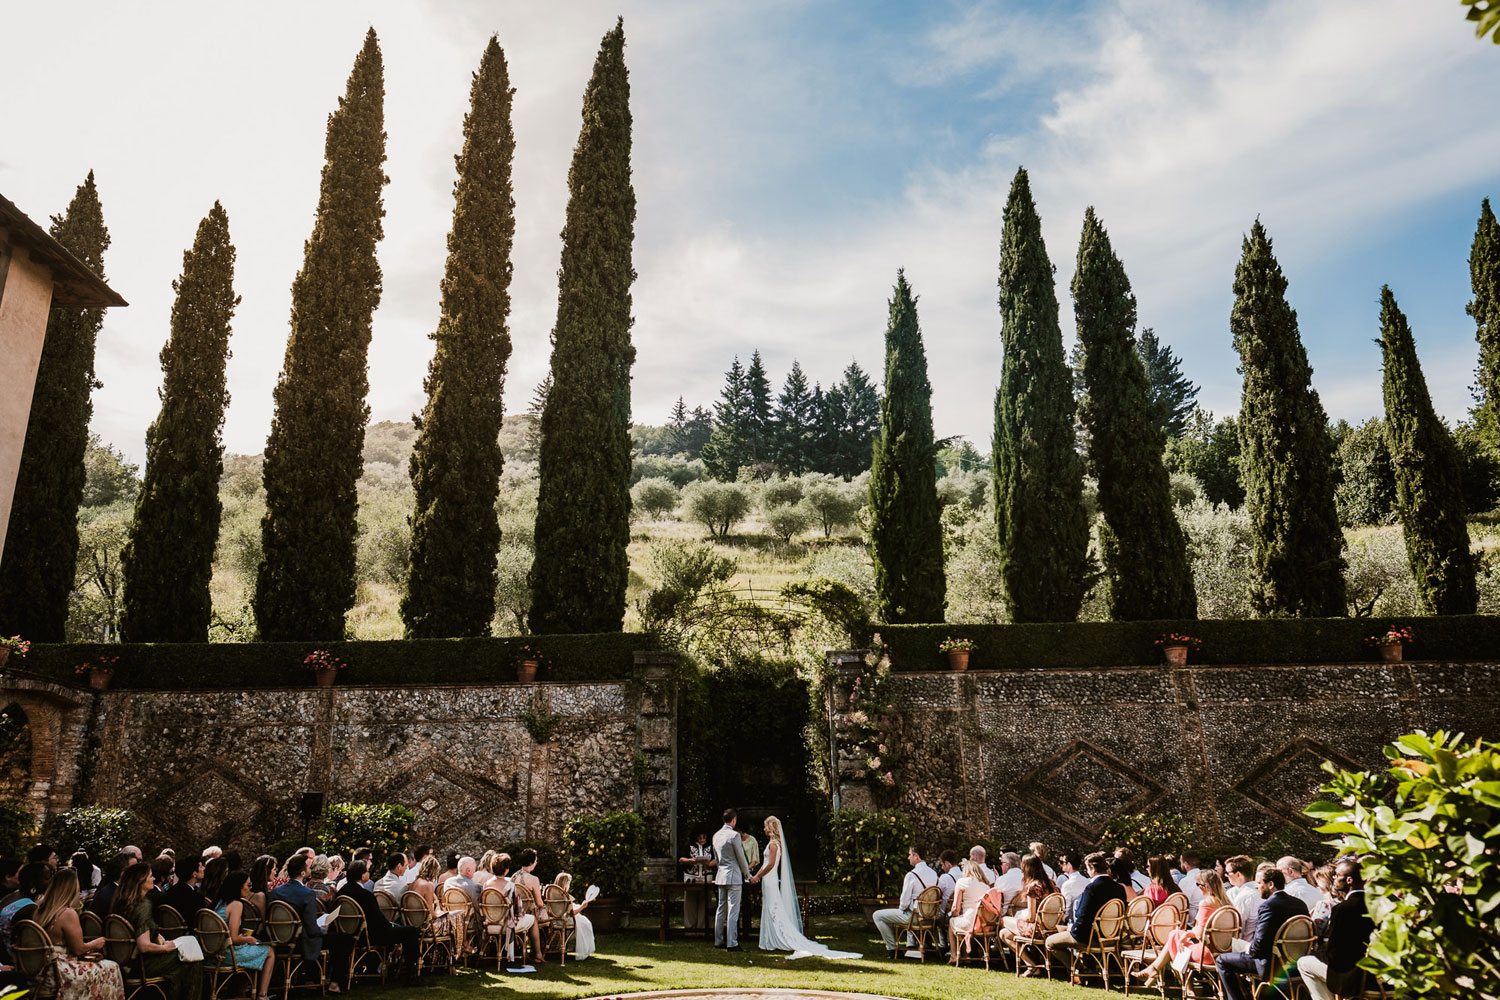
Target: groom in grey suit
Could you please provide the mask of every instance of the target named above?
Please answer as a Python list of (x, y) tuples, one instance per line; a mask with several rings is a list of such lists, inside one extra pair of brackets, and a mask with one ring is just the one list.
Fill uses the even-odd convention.
[(717, 885), (718, 903), (715, 919), (715, 947), (735, 951), (740, 951), (737, 938), (743, 883), (751, 877), (739, 835), (736, 830), (737, 816), (732, 807), (723, 813), (724, 826), (715, 835), (712, 842), (717, 865), (715, 879)]

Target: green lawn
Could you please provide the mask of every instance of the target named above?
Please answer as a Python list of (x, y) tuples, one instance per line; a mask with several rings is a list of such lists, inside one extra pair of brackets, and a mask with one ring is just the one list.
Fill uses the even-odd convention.
[(814, 930), (819, 940), (837, 949), (864, 953), (864, 959), (835, 961), (808, 958), (791, 961), (757, 949), (752, 935), (741, 954), (728, 954), (699, 939), (658, 942), (655, 927), (600, 935), (598, 952), (584, 962), (541, 966), (536, 974), (498, 974), (489, 961), (482, 970), (461, 969), (454, 975), (428, 977), (439, 988), (419, 991), (356, 989), (359, 994), (393, 993), (442, 999), (446, 994), (474, 996), (495, 992), (540, 1000), (555, 1000), (671, 989), (704, 988), (799, 988), (871, 993), (922, 1000), (974, 1000), (978, 998), (1048, 998), (1100, 996), (1100, 992), (1032, 979), (1020, 979), (998, 968), (987, 973), (982, 966), (958, 969), (930, 961), (924, 966), (915, 961), (893, 962), (885, 958), (884, 948), (874, 930), (858, 915), (816, 918)]

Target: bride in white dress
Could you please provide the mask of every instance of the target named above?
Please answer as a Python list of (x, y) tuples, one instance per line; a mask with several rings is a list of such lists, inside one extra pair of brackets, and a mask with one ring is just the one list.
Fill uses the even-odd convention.
[(759, 942), (762, 950), (790, 951), (789, 959), (814, 956), (832, 959), (859, 958), (859, 953), (835, 951), (804, 936), (794, 882), (780, 821), (772, 815), (765, 820), (764, 827), (768, 840), (763, 866), (751, 879), (762, 885), (762, 908)]

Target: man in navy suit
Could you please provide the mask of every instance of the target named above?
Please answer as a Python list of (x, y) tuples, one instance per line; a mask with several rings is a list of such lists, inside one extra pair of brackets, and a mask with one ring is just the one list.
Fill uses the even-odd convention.
[(1285, 876), (1277, 869), (1268, 869), (1261, 874), (1261, 890), (1262, 902), (1257, 912), (1256, 931), (1247, 953), (1221, 953), (1215, 960), (1226, 1000), (1249, 1000), (1241, 976), (1246, 972), (1263, 979), (1269, 979), (1276, 970), (1270, 968), (1273, 946), (1278, 931), (1292, 916), (1308, 916), (1308, 909), (1303, 901), (1285, 892)]
[(427, 985), (419, 982), (417, 964), (419, 949), (419, 934), (416, 928), (403, 924), (392, 924), (381, 911), (374, 894), (363, 885), (367, 870), (367, 862), (361, 860), (351, 863), (342, 893), (355, 900), (363, 911), (371, 944), (382, 949), (399, 944), (403, 961), (403, 986)]
[(1110, 899), (1126, 900), (1124, 887), (1109, 875), (1109, 859), (1101, 852), (1096, 852), (1084, 858), (1090, 880), (1076, 899), (1069, 921), (1069, 928), (1050, 935), (1045, 944), (1056, 966), (1065, 970), (1069, 968), (1073, 951), (1087, 945), (1098, 912)]
[(1332, 882), (1333, 891), (1344, 898), (1331, 909), (1328, 925), (1326, 961), (1310, 954), (1298, 959), (1298, 970), (1304, 985), (1313, 1000), (1330, 1000), (1334, 995), (1357, 996), (1366, 988), (1366, 973), (1356, 964), (1365, 957), (1375, 925), (1368, 913), (1362, 879), (1357, 858), (1351, 857), (1339, 861)]
[(338, 983), (347, 979), (348, 964), (354, 944), (353, 937), (336, 930), (324, 930), (318, 922), (321, 912), (317, 901), (318, 895), (304, 883), (309, 859), (298, 853), (287, 862), (286, 871), (289, 881), (268, 894), (271, 901), (285, 901), (300, 913), (303, 927), (300, 939), (302, 959), (315, 962), (325, 946), (330, 954), (328, 992), (334, 994), (342, 992)]

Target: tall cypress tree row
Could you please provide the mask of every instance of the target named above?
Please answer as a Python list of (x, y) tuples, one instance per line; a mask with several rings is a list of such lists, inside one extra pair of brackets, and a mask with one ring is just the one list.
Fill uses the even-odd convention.
[(630, 371), (636, 354), (630, 339), (633, 226), (637, 207), (630, 177), (631, 117), (622, 20), (604, 36), (584, 98), (582, 127), (572, 163), (551, 365), (554, 385), (543, 415), (535, 559), (530, 575), (532, 602), (528, 624), (537, 633), (619, 631), (623, 623), (628, 566), (631, 454), (630, 427)]
[[(0, 629), (38, 642), (64, 641), (69, 594), (73, 588), (78, 547), (77, 515), (84, 489), (92, 389), (99, 387), (94, 370), (96, 339), (103, 322), (103, 310), (58, 307), (50, 311), (32, 399), (0, 573)], [(103, 253), (111, 243), (91, 170), (62, 215), (53, 216), (49, 233), (103, 279)]]
[(1476, 337), (1480, 347), (1474, 392), (1477, 404), (1473, 412), (1476, 427), (1491, 449), (1500, 454), (1500, 226), (1487, 198), (1483, 200), (1469, 261), (1474, 298), (1465, 308), (1476, 323)]
[(870, 535), (879, 620), (890, 623), (919, 623), (943, 621), (946, 601), (943, 537), (936, 488), (935, 453), (930, 386), (915, 299), (903, 271), (898, 271), (898, 279), (889, 307), (889, 322), (885, 337), (886, 353), (885, 392), (880, 405), (880, 434), (874, 445), (869, 491), (871, 510)]
[(495, 510), (503, 459), (497, 439), (503, 418), (502, 392), (511, 339), (507, 325), (515, 224), (511, 177), (514, 140), (511, 123), (512, 94), (505, 57), (496, 37), (491, 36), (471, 85), (471, 109), (464, 122), (464, 146), (457, 158), (455, 204), (435, 350), (426, 381), (428, 403), (416, 423), (418, 434), (409, 466), (415, 496), (407, 589), (400, 608), (409, 638), (487, 635), (494, 615), (496, 562), (501, 535)]
[(198, 227), (193, 246), (184, 253), (182, 275), (174, 284), (175, 295), (169, 339), (160, 356), (163, 373), (160, 414), (147, 431), (145, 472), (128, 541), (120, 557), (123, 574), (121, 633), (126, 642), (207, 642), (212, 609), (210, 585), (221, 514), (219, 487), (223, 451), (221, 433), (229, 398), (225, 374), (233, 314), (240, 301), (233, 288), (236, 252), (230, 238), (227, 213), (217, 201)]
[(1063, 350), (1052, 267), (1048, 258), (1024, 167), (1015, 176), (1005, 211), (998, 284), (1002, 327), (1003, 367), (995, 404), (994, 475), (1000, 550), (999, 568), (1015, 622), (1075, 621), (1085, 593), (1089, 526), (1082, 500), (1082, 464), (1074, 448), (1074, 405), (1070, 372)]
[(1136, 305), (1124, 267), (1113, 251), (1107, 234), (1091, 206), (1086, 212), (1072, 287), (1077, 331), (1083, 351), (1082, 370), (1086, 391), (1079, 403), (1079, 415), (1089, 434), (1089, 455), (1099, 483), (1099, 501), (1105, 518), (1104, 555), (1111, 582), (1111, 616), (1119, 621), (1196, 617), (1197, 604), (1185, 537), (1173, 510), (1169, 477), (1163, 463), (1164, 435), (1155, 420), (1146, 371), (1135, 345)]
[(1299, 334), (1296, 314), (1285, 299), (1287, 282), (1273, 254), (1271, 241), (1258, 218), (1245, 241), (1234, 281), (1235, 300), (1230, 325), (1241, 360), (1243, 391), (1240, 415), (1241, 463), (1248, 511), (1255, 539), (1251, 595), (1260, 614), (1334, 618), (1346, 614), (1343, 538), (1337, 516), (1325, 411), (1311, 383), (1312, 372)]
[(262, 523), (263, 554), (254, 601), (260, 637), (266, 640), (336, 640), (344, 637), (344, 619), (355, 598), (357, 483), (362, 471), (362, 445), (369, 412), (367, 355), (373, 314), (383, 290), (375, 246), (382, 236), (385, 136), (383, 128), (383, 62), (374, 29), (369, 30), (337, 109), (329, 117), (316, 225), (304, 249), (304, 265), (293, 281), (291, 327), (283, 369), (274, 393), (275, 411), (264, 460), (267, 513)]
[(1408, 323), (1388, 285), (1381, 292), (1381, 344), (1384, 364), (1383, 387), (1386, 411), (1385, 434), (1395, 470), (1398, 509), (1403, 525), (1407, 554), (1418, 591), (1433, 614), (1474, 614), (1477, 608), (1476, 567), (1469, 540), (1464, 508), (1457, 446), (1433, 408)]

